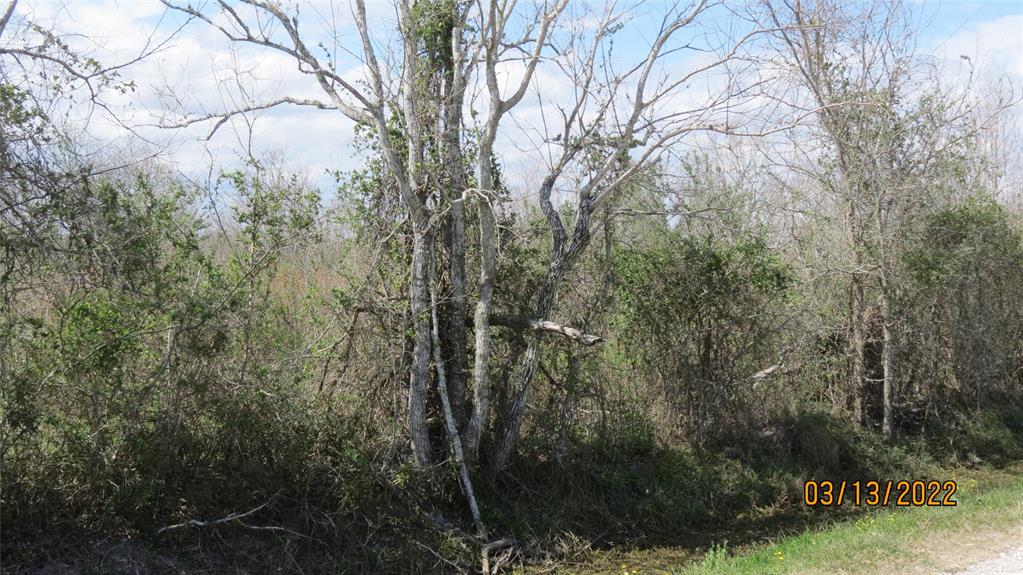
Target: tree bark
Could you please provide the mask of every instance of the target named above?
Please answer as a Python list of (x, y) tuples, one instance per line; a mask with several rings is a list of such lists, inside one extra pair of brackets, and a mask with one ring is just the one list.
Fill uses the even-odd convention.
[[(537, 332), (529, 337), (526, 350), (522, 360), (510, 402), (502, 420), (502, 430), (492, 458), (493, 471), (501, 471), (506, 467), (514, 451), (528, 400), (528, 389), (538, 366), (540, 355), (540, 338)], [(536, 317), (547, 317), (555, 306), (557, 289), (571, 264), (565, 257), (560, 257), (552, 263), (540, 293), (540, 299), (535, 312)]]
[(882, 353), (883, 375), (884, 380), (883, 387), (883, 432), (885, 437), (889, 439), (894, 436), (893, 407), (894, 379), (893, 350), (894, 341), (890, 321), (889, 311), (890, 302), (886, 290), (882, 288), (882, 312), (883, 346)]
[(456, 465), (465, 493), (477, 534), (481, 538), (487, 536), (474, 493), (473, 486), (466, 464), (461, 441), (448, 392), (446, 373), (444, 365), (439, 329), (435, 280), (435, 272), (431, 261), (429, 277), (430, 312), (432, 321), (432, 337), (434, 361), (437, 372), (438, 389), (442, 404), (448, 441), (454, 455)]
[(466, 381), (468, 366), (466, 326), (464, 321), (467, 311), (465, 279), (465, 232), (464, 209), (460, 197), (452, 200), (450, 212), (451, 219), (449, 248), (451, 293), (446, 324), (447, 330), (446, 338), (448, 349), (450, 372), (448, 380), (452, 408), (457, 429), (461, 430), (465, 424), (465, 407)]
[(883, 193), (878, 194), (875, 213), (877, 221), (878, 244), (879, 250), (879, 275), (881, 306), (881, 317), (883, 337), (882, 351), (883, 389), (883, 417), (882, 430), (886, 439), (892, 439), (894, 432), (893, 396), (894, 392), (894, 336), (892, 328), (892, 312), (890, 270), (888, 262), (887, 239), (888, 229), (884, 201), (885, 197)]
[(409, 295), (414, 336), (412, 358), (410, 368), (409, 399), (409, 429), (414, 460), (422, 467), (430, 464), (430, 448), (429, 433), (426, 417), (430, 370), (429, 363), (431, 332), (430, 300), (428, 282), (429, 267), (432, 259), (431, 247), (432, 243), (431, 233), (415, 226), (412, 259), (412, 272)]
[[(479, 297), (475, 310), (475, 347), (473, 412), (466, 431), (466, 442), (469, 459), (477, 459), (479, 446), (490, 416), (491, 381), (489, 372), (491, 347), (490, 316), (492, 311), (493, 291), (496, 272), (496, 253), (497, 233), (496, 218), (492, 202), (496, 195), (494, 176), (491, 162), (492, 148), (500, 118), (501, 104), (490, 62), (488, 61), (488, 83), (493, 110), (481, 142), (477, 160), (477, 176), (480, 188), (480, 197), (478, 201), (478, 214), (480, 230), (480, 264)], [(493, 3), (491, 11), (496, 9)]]
[(466, 432), (466, 445), (469, 459), (476, 460), (483, 432), (489, 420), (491, 387), (489, 372), (491, 345), (490, 320), (492, 305), (494, 280), (496, 271), (496, 223), (493, 210), (488, 197), (480, 199), (479, 206), (481, 258), (481, 274), (479, 284), (479, 296), (474, 315), (475, 347), (473, 411)]
[[(592, 206), (587, 197), (581, 198), (580, 207), (575, 224), (572, 240), (566, 249), (567, 238), (560, 217), (551, 204), (550, 197), (554, 182), (553, 178), (548, 178), (541, 187), (540, 198), (541, 207), (546, 215), (553, 235), (553, 255), (539, 293), (539, 298), (534, 316), (542, 321), (549, 317), (556, 304), (558, 289), (590, 239), (589, 228)], [(528, 390), (537, 368), (540, 356), (540, 336), (534, 333), (529, 339), (509, 405), (502, 421), (502, 430), (492, 458), (493, 471), (501, 471), (506, 467), (514, 451), (528, 400)]]
[(14, 11), (17, 4), (17, 0), (11, 0), (9, 3), (2, 16), (0, 16), (0, 35), (1, 37)]
[(497, 67), (504, 44), (505, 27), (514, 5), (490, 0), (486, 8), (487, 15), (481, 33), (484, 66), (483, 75), (485, 79), (490, 108), (477, 153), (477, 174), (481, 196), (478, 203), (480, 226), (481, 272), (479, 286), (480, 294), (475, 313), (476, 337), (474, 376), (475, 382), (473, 412), (466, 434), (469, 457), (476, 458), (481, 438), (490, 416), (491, 383), (489, 374), (491, 343), (489, 319), (492, 310), (493, 288), (496, 271), (497, 226), (493, 202), (498, 192), (493, 173), (493, 147), (501, 118), (521, 101), (529, 87), (546, 42), (547, 34), (563, 9), (567, 6), (569, 0), (560, 0), (547, 8), (537, 23), (533, 52), (525, 58), (525, 70), (516, 89), (506, 99), (502, 99), (498, 82)]
[(863, 424), (863, 400), (865, 376), (865, 341), (866, 337), (865, 320), (865, 307), (863, 277), (857, 272), (853, 273), (851, 283), (851, 296), (850, 300), (851, 310), (851, 333), (849, 347), (851, 362), (849, 377), (848, 398), (850, 405), (850, 417), (855, 424)]
[[(442, 165), (449, 188), (446, 195), (450, 207), (449, 240), (450, 272), (450, 299), (446, 321), (446, 350), (449, 356), (448, 386), (452, 410), (457, 428), (461, 432), (466, 424), (466, 391), (468, 363), (466, 326), (464, 320), (467, 310), (465, 271), (465, 209), (464, 204), (467, 176), (463, 154), (460, 143), (465, 90), (463, 25), (452, 25), (450, 42), (450, 59), (444, 68), (442, 123), (440, 130), (442, 142), (441, 149)], [(465, 20), (465, 8), (459, 8), (457, 2), (452, 20), (456, 22)]]

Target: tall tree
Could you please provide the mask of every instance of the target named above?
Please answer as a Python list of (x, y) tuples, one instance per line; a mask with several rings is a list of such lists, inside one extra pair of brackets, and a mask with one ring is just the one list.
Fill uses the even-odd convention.
[[(881, 1), (850, 5), (828, 1), (796, 2), (764, 2), (769, 19), (777, 30), (778, 48), (796, 81), (804, 90), (816, 111), (819, 140), (827, 151), (818, 159), (823, 169), (816, 175), (824, 189), (843, 210), (842, 222), (849, 255), (844, 270), (848, 278), (849, 306), (848, 372), (846, 394), (835, 398), (837, 409), (845, 402), (853, 421), (867, 424), (866, 393), (868, 383), (881, 382), (881, 429), (888, 438), (894, 434), (894, 398), (899, 377), (896, 361), (898, 312), (896, 302), (899, 247), (913, 219), (935, 197), (934, 179), (948, 168), (949, 155), (961, 153), (961, 144), (977, 131), (964, 120), (972, 115), (970, 98), (942, 85), (916, 54), (911, 12), (900, 2)], [(867, 352), (873, 315), (877, 316), (881, 334), (878, 366), (868, 365)], [(1006, 104), (999, 95), (995, 110), (1003, 110)]]
[[(711, 30), (709, 14), (724, 7), (704, 0), (668, 8), (662, 16), (655, 37), (641, 50), (632, 45), (623, 59), (613, 43), (631, 21), (650, 17), (635, 6), (608, 5), (597, 11), (586, 9), (570, 14), (567, 0), (526, 7), (513, 2), (401, 1), (397, 3), (398, 30), (371, 31), (364, 2), (354, 2), (353, 19), (366, 79), (355, 83), (331, 56), (319, 57), (303, 27), (298, 7), (290, 9), (270, 0), (245, 0), (238, 5), (222, 1), (202, 9), (168, 0), (163, 3), (221, 32), (228, 40), (285, 54), (316, 81), (326, 98), (315, 100), (287, 96), (213, 114), (183, 118), (175, 126), (213, 120), (215, 127), (237, 114), (286, 104), (334, 110), (371, 129), (414, 232), (408, 298), (414, 332), (408, 390), (408, 420), (413, 454), (419, 465), (429, 464), (431, 450), (427, 414), (432, 379), (428, 266), (435, 258), (435, 240), (446, 239), (449, 288), (443, 359), (455, 428), (464, 434), (466, 459), (474, 461), (491, 419), (492, 323), (532, 331), (498, 434), (492, 463), (497, 470), (505, 466), (515, 446), (541, 348), (540, 333), (554, 333), (592, 344), (596, 339), (553, 320), (559, 287), (590, 239), (591, 214), (612, 202), (617, 190), (654, 163), (669, 146), (696, 131), (732, 131), (758, 84), (743, 85), (737, 56), (760, 31), (750, 21), (739, 36)], [(497, 200), (500, 134), (509, 132), (501, 122), (526, 100), (541, 64), (547, 64), (548, 74), (571, 87), (565, 102), (537, 93), (535, 102), (545, 116), (561, 116), (559, 124), (539, 126), (538, 152), (548, 156), (538, 195), (554, 243), (545, 275), (539, 283), (532, 317), (510, 318), (494, 314), (494, 285), (498, 263)], [(466, 205), (474, 201), (478, 217), (480, 270), (473, 325), (475, 329), (472, 407), (467, 409), (468, 343), (464, 328), (469, 292), (466, 277)], [(680, 102), (679, 95), (697, 80), (709, 85), (706, 97), (694, 105)], [(567, 194), (575, 221), (570, 235), (554, 196), (559, 187)], [(476, 130), (472, 126), (477, 114), (473, 91), (481, 93), (482, 120)]]

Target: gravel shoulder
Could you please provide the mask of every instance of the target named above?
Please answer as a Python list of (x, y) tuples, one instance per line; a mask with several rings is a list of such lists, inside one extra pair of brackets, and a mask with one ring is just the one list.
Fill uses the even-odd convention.
[(960, 571), (958, 575), (1018, 575), (1023, 573), (1023, 546), (1002, 552), (996, 557), (976, 564), (963, 571)]
[(952, 533), (944, 540), (936, 538), (925, 542), (920, 556), (927, 558), (919, 562), (907, 572), (916, 575), (1023, 575), (1023, 522), (995, 530), (980, 530)]

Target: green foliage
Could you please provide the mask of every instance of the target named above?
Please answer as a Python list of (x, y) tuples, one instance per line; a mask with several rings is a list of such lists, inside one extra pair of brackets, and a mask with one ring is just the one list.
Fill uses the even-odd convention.
[(452, 62), (451, 47), (452, 31), (460, 12), (459, 4), (463, 0), (432, 0), (416, 3), (413, 7), (411, 17), (410, 32), (418, 38), (422, 44), (422, 49), (426, 57), (426, 73), (432, 73), (445, 70), (450, 67)]
[(0, 83), (0, 125), (4, 126), (3, 130), (5, 138), (11, 136), (5, 132), (14, 128), (25, 133), (39, 135), (45, 128), (45, 116), (37, 106), (31, 105), (29, 100), (30, 94), (10, 84)]
[(86, 377), (94, 372), (103, 377), (116, 376), (125, 361), (135, 357), (141, 350), (141, 344), (136, 333), (147, 326), (137, 323), (131, 302), (98, 290), (86, 294), (79, 300), (75, 301), (62, 311), (63, 323), (59, 341), (62, 355), (73, 367), (77, 377)]
[(771, 340), (778, 333), (774, 318), (794, 282), (792, 271), (756, 237), (727, 242), (706, 238), (687, 237), (668, 240), (662, 247), (619, 253), (615, 264), (620, 310), (615, 327), (642, 381), (657, 381), (675, 419), (692, 438), (701, 441), (708, 430), (728, 425), (730, 416), (746, 417), (751, 398), (741, 380), (762, 368), (761, 361), (771, 361)]
[(1023, 312), (1017, 303), (1023, 292), (1023, 236), (1012, 216), (1005, 208), (986, 195), (977, 194), (928, 216), (920, 238), (906, 249), (903, 259), (910, 279), (901, 302), (906, 324), (906, 352), (900, 359), (906, 366), (913, 366), (917, 378), (928, 382), (926, 396), (909, 396), (902, 411), (916, 428), (961, 429), (967, 432), (953, 434), (965, 438), (983, 411), (992, 407), (1018, 404), (1021, 398), (1017, 375), (1023, 364)]
[(906, 252), (906, 263), (915, 280), (926, 286), (935, 286), (941, 283), (966, 278), (970, 271), (982, 267), (986, 270), (994, 270), (999, 267), (1023, 265), (1023, 237), (1012, 228), (1008, 212), (1004, 207), (986, 195), (974, 195), (959, 204), (952, 206), (929, 217), (921, 245)]
[(365, 453), (375, 440), (374, 428), (340, 406), (318, 402), (307, 393), (310, 368), (290, 369), (287, 354), (300, 353), (306, 343), (288, 324), (282, 305), (268, 298), (270, 281), (282, 248), (310, 235), (319, 200), (293, 185), (271, 186), (246, 174), (231, 174), (242, 201), (235, 209), (241, 232), (237, 251), (219, 255), (192, 209), (193, 197), (181, 188), (157, 189), (148, 180), (87, 182), (78, 193), (53, 198), (51, 208), (65, 224), (62, 250), (79, 257), (61, 262), (72, 281), (49, 292), (24, 292), (34, 297), (20, 314), (18, 306), (7, 308), (3, 387), (0, 391), (4, 543), (33, 538), (40, 526), (101, 532), (147, 532), (162, 525), (282, 498), (345, 502), (352, 513), (380, 492)]
[(727, 543), (720, 544), (716, 544), (709, 549), (701, 563), (700, 568), (711, 570), (719, 568), (724, 565), (728, 557)]
[(721, 314), (723, 319), (747, 302), (736, 298), (770, 296), (782, 294), (794, 281), (792, 273), (766, 246), (760, 238), (754, 238), (730, 243), (718, 241), (711, 237), (703, 238), (685, 237), (663, 248), (644, 252), (625, 252), (619, 255), (615, 274), (623, 284), (622, 295), (624, 306), (636, 315), (654, 316), (668, 309), (677, 314), (703, 313), (709, 307), (711, 315)]
[[(895, 80), (857, 67), (828, 47), (813, 73), (833, 101), (820, 103), (823, 132), (835, 140), (797, 169), (757, 166), (755, 147), (692, 155), (669, 143), (703, 127), (657, 104), (659, 88), (685, 88), (669, 78), (647, 92), (638, 126), (623, 127), (618, 98), (639, 69), (615, 65), (614, 44), (630, 18), (608, 14), (607, 27), (590, 27), (586, 10), (501, 5), (508, 17), (486, 31), (473, 29), (476, 8), (464, 0), (419, 0), (399, 17), (402, 56), (381, 69), (403, 68), (402, 79), (382, 78), (381, 125), (356, 124), (354, 145), (365, 161), (351, 172), (338, 172), (335, 210), (296, 175), (255, 159), (200, 191), (157, 166), (96, 172), (50, 118), (85, 77), (98, 104), (104, 88), (126, 93), (135, 87), (42, 27), (28, 29), (41, 75), (25, 60), (23, 83), (0, 82), (0, 548), (26, 566), (64, 542), (92, 537), (183, 546), (203, 562), (211, 541), (224, 540), (232, 560), (195, 567), (203, 572), (425, 572), (479, 565), (479, 542), (470, 538), (460, 477), (440, 457), (448, 452), (436, 382), (429, 382), (427, 414), (437, 466), (410, 463), (407, 410), (414, 328), (409, 293), (413, 221), (430, 225), (443, 354), (466, 322), (452, 286), (464, 279), (468, 308), (476, 297), (480, 254), (476, 201), (492, 201), (499, 218), (494, 312), (531, 318), (543, 296), (557, 295), (550, 319), (602, 337), (599, 347), (506, 325), (492, 330), (492, 401), (498, 408), (471, 469), (490, 534), (515, 536), (526, 550), (661, 542), (707, 548), (706, 571), (729, 564), (723, 533), (736, 547), (777, 532), (775, 520), (812, 521), (799, 504), (801, 482), (811, 478), (852, 479), (926, 477), (938, 464), (1001, 465), (1023, 457), (1023, 239), (1017, 214), (982, 192), (950, 204), (980, 178), (973, 136), (948, 118), (976, 116), (942, 94), (905, 98)], [(590, 223), (561, 285), (546, 284), (553, 242), (546, 218), (515, 201), (500, 155), (481, 159), (476, 93), (459, 94), (456, 75), (476, 87), (489, 39), (505, 64), (538, 47), (543, 65), (586, 82), (579, 111), (564, 111), (572, 132), (543, 143), (545, 151), (569, 153), (557, 166), (557, 208), (566, 223)], [(489, 453), (522, 373), (528, 341), (540, 343), (517, 455), (506, 472), (488, 476)], [(882, 369), (880, 347), (891, 344), (895, 367), (896, 437), (885, 440), (871, 428)], [(863, 281), (864, 375), (850, 370), (850, 275)], [(591, 215), (566, 192), (609, 168), (581, 192), (610, 200)], [(842, 403), (866, 386), (864, 421), (850, 422)], [(472, 174), (479, 159), (492, 170), (495, 189), (481, 191)], [(472, 365), (453, 360), (449, 374), (472, 391)], [(427, 218), (410, 218), (408, 189), (428, 208)], [(464, 245), (455, 244), (454, 207), (464, 207)], [(316, 55), (328, 70), (342, 65), (323, 42)], [(540, 24), (553, 26), (545, 46), (529, 46)], [(891, 71), (903, 74), (902, 46), (892, 46)], [(465, 279), (453, 274), (456, 253), (465, 254)], [(298, 9), (278, 20), (298, 30)], [(596, 42), (592, 68), (585, 62), (588, 41)], [(608, 188), (629, 166), (642, 170)], [(472, 358), (474, 337), (459, 351)]]
[(320, 204), (318, 191), (302, 190), (297, 175), (292, 175), (280, 182), (267, 182), (255, 174), (248, 174), (242, 171), (233, 171), (221, 175), (221, 180), (229, 182), (238, 193), (240, 202), (233, 207), (237, 223), (241, 224), (244, 237), (254, 248), (264, 248), (281, 244), (290, 237), (311, 229), (316, 220)]
[(1015, 405), (1007, 405), (992, 410), (944, 422), (938, 429), (933, 430), (927, 439), (933, 451), (942, 453), (951, 460), (966, 466), (992, 465), (1003, 466), (1023, 459), (1023, 412), (1023, 408)]

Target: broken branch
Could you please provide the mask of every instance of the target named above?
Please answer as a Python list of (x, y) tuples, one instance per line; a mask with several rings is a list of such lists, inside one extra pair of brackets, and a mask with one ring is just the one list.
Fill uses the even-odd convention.
[[(505, 327), (518, 330), (530, 330), (558, 334), (573, 340), (586, 346), (591, 346), (603, 341), (603, 337), (592, 334), (587, 334), (573, 327), (546, 320), (539, 320), (518, 316), (491, 314), (489, 318), (489, 325)], [(467, 317), (466, 324), (472, 328), (474, 322), (472, 317)]]

